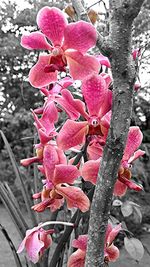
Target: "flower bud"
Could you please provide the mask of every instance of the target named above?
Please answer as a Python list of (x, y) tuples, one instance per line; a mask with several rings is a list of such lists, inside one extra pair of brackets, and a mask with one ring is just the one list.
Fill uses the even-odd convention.
[(94, 24), (95, 24), (98, 19), (98, 14), (95, 10), (91, 9), (88, 11), (88, 14), (89, 18), (93, 25)]
[(75, 11), (72, 5), (71, 4), (69, 5), (65, 8), (65, 13), (72, 19), (76, 18), (75, 17)]

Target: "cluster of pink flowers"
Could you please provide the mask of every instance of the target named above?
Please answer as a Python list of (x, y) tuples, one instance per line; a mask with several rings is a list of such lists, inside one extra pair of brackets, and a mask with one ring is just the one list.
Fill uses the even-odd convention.
[[(111, 74), (103, 72), (99, 73), (102, 66), (110, 69), (111, 65), (108, 59), (102, 55), (96, 56), (87, 55), (88, 50), (96, 45), (97, 38), (97, 34), (94, 26), (89, 23), (82, 21), (68, 24), (63, 12), (56, 8), (43, 7), (39, 12), (37, 16), (37, 23), (41, 31), (33, 32), (27, 35), (23, 35), (21, 41), (21, 45), (28, 49), (37, 49), (47, 51), (39, 55), (38, 61), (31, 69), (29, 75), (29, 81), (31, 85), (41, 90), (45, 97), (45, 101), (43, 107), (33, 110), (34, 123), (38, 133), (39, 143), (35, 145), (36, 152), (36, 156), (21, 161), (22, 166), (27, 166), (32, 163), (39, 162), (38, 168), (43, 176), (43, 189), (33, 195), (34, 200), (40, 198), (40, 202), (31, 208), (38, 212), (41, 212), (48, 208), (53, 212), (60, 208), (66, 200), (68, 209), (77, 208), (84, 212), (88, 211), (90, 207), (90, 202), (86, 194), (80, 188), (75, 185), (76, 180), (82, 178), (86, 181), (96, 184), (97, 176), (110, 124), (112, 100), (112, 91), (109, 89), (112, 82)], [(132, 162), (144, 153), (142, 150), (137, 150), (141, 143), (142, 139), (142, 133), (138, 127), (130, 127), (126, 146), (114, 190), (114, 196), (123, 196), (128, 188), (138, 191), (143, 188), (139, 185), (135, 184), (131, 179), (131, 172), (130, 170)], [(44, 250), (51, 245), (52, 241), (48, 234), (53, 233), (44, 230), (38, 226), (27, 232), (26, 236), (19, 249), (19, 253), (25, 247), (29, 257), (34, 263), (38, 261)], [(105, 260), (109, 261), (113, 261), (117, 259), (119, 255), (119, 251), (112, 243), (117, 234), (120, 230), (120, 226), (113, 228), (109, 223), (106, 235), (105, 246)], [(69, 258), (68, 267), (77, 266), (73, 263), (79, 259), (81, 262), (80, 266), (84, 266), (84, 262), (86, 250), (87, 236), (81, 236), (72, 243), (78, 250)], [(85, 144), (87, 144), (86, 154), (88, 161), (84, 163), (81, 159), (76, 165), (73, 164), (74, 159), (67, 160), (66, 153), (67, 150), (76, 151), (77, 155)], [(76, 99), (73, 94), (69, 91), (68, 86), (73, 86), (74, 80), (80, 80), (82, 84), (80, 94), (84, 98), (80, 99)], [(59, 119), (62, 110), (66, 112), (68, 119), (58, 132), (55, 128)], [(61, 72), (66, 72), (66, 77), (60, 80), (59, 76)]]
[[(104, 256), (104, 262), (106, 263), (110, 262), (114, 262), (118, 259), (119, 255), (119, 250), (113, 243), (114, 240), (120, 231), (121, 229), (121, 224), (118, 225), (114, 227), (113, 228), (111, 223), (109, 223), (107, 227), (105, 239)], [(78, 237), (79, 238), (72, 241), (72, 246), (77, 249), (70, 257), (68, 261), (67, 267), (73, 267), (77, 266), (84, 267), (85, 261), (87, 244), (88, 240), (88, 236), (86, 235), (81, 235)]]

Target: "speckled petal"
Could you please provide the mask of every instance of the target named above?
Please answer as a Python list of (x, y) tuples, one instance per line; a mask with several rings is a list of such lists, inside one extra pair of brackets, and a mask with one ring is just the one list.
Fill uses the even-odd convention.
[(100, 108), (103, 103), (105, 99), (106, 92), (106, 84), (104, 78), (98, 75), (94, 74), (88, 76), (84, 79), (82, 85), (82, 91), (90, 116), (98, 116)]
[(97, 59), (93, 56), (88, 55), (84, 55), (77, 51), (69, 50), (71, 51), (67, 50), (65, 52), (66, 59), (67, 57), (67, 62), (69, 66), (69, 70), (70, 74), (74, 80), (83, 80), (88, 75), (92, 73), (96, 73), (98, 74), (100, 67), (100, 65)]
[(81, 144), (83, 143), (85, 139), (85, 135), (87, 134), (88, 128), (88, 124), (86, 121), (80, 122), (76, 122), (71, 120), (67, 120), (65, 124), (63, 126), (58, 134), (57, 139), (57, 143), (60, 148), (64, 150), (66, 150), (79, 144)]
[(37, 16), (37, 23), (42, 32), (47, 36), (54, 46), (60, 46), (62, 42), (64, 35), (64, 29), (65, 29), (67, 25), (67, 21), (62, 11), (59, 9), (55, 7), (49, 8), (51, 7), (45, 6), (47, 7), (43, 7), (39, 12)]
[(43, 55), (41, 54), (38, 61), (31, 69), (29, 73), (29, 81), (33, 87), (40, 88), (44, 86), (49, 85), (49, 83), (53, 82), (57, 80), (57, 71), (53, 72), (45, 72), (45, 66), (49, 64), (51, 56), (49, 55)]
[(90, 160), (85, 163), (82, 168), (81, 173), (82, 176), (85, 181), (89, 181), (94, 184), (96, 184), (98, 173), (98, 172), (100, 165), (100, 159), (96, 160)]
[(82, 53), (86, 53), (88, 50), (96, 45), (97, 35), (95, 27), (89, 23), (84, 21), (78, 21), (80, 22), (71, 23), (67, 26), (64, 32), (64, 44), (63, 46), (65, 50), (69, 48), (69, 49), (73, 49), (78, 51)]
[(83, 212), (84, 212), (88, 211), (90, 206), (90, 202), (88, 198), (83, 191), (79, 188), (73, 186), (69, 186), (65, 187), (60, 185), (57, 185), (56, 188), (57, 192), (65, 198), (67, 203), (67, 207), (70, 209), (74, 207), (74, 208), (78, 208)]
[(143, 136), (143, 135), (139, 127), (137, 126), (134, 126), (130, 127), (128, 135), (125, 149), (124, 154), (122, 161), (128, 161), (130, 157), (131, 157), (141, 144)]
[(40, 32), (31, 32), (33, 33), (25, 34), (21, 37), (21, 45), (25, 48), (26, 48), (30, 50), (34, 49), (43, 50), (52, 50), (52, 46), (48, 43), (44, 35)]

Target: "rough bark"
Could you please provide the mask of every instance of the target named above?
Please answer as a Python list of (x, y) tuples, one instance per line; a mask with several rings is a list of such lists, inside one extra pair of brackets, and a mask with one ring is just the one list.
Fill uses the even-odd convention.
[[(105, 235), (114, 187), (117, 177), (118, 168), (119, 168), (126, 142), (132, 112), (133, 92), (133, 87), (135, 79), (135, 68), (131, 53), (131, 42), (132, 24), (134, 19), (138, 14), (142, 5), (145, 0), (110, 0), (110, 33), (108, 39), (110, 44), (105, 46), (106, 54), (110, 56), (111, 62), (113, 81), (113, 99), (112, 116), (109, 133), (104, 151), (100, 169), (98, 174), (98, 178), (91, 207), (91, 209), (88, 236), (89, 236), (85, 267), (104, 267), (104, 247)], [(72, 1), (77, 13), (80, 9), (81, 14), (84, 14), (83, 19), (85, 15), (85, 11), (83, 7), (81, 7), (81, 1), (77, 0), (78, 1)], [(103, 39), (98, 35), (97, 45), (101, 52), (105, 51), (104, 48)]]
[[(91, 208), (89, 228), (88, 236), (89, 236), (88, 246), (85, 267), (104, 267), (104, 247), (105, 235), (114, 187), (117, 177), (118, 168), (119, 168), (126, 142), (132, 112), (133, 92), (133, 87), (135, 79), (135, 68), (131, 53), (131, 39), (132, 25), (134, 18), (138, 15), (141, 6), (144, 0), (138, 1), (110, 1), (110, 34), (109, 38), (111, 46), (111, 61), (113, 81), (113, 99), (112, 116), (109, 134), (104, 151), (100, 170), (98, 176), (98, 181), (96, 186)], [(138, 2), (135, 7), (133, 3)]]

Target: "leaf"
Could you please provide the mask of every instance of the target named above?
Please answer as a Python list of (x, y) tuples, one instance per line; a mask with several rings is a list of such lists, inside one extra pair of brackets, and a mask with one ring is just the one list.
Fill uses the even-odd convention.
[(126, 237), (125, 236), (124, 241), (125, 248), (130, 255), (134, 260), (139, 261), (143, 258), (144, 252), (144, 248), (140, 240), (139, 240), (135, 238), (130, 238), (130, 239)]
[(5, 237), (9, 245), (14, 257), (16, 265), (16, 267), (23, 267), (20, 260), (18, 255), (16, 251), (16, 249), (6, 230), (0, 223), (0, 229), (3, 234)]
[(6, 208), (14, 223), (22, 239), (23, 237), (24, 239), (25, 233), (28, 228), (25, 224), (24, 226), (24, 220), (21, 220), (20, 213), (19, 215), (18, 210), (11, 199), (10, 198), (6, 189), (2, 183), (0, 181), (0, 193), (2, 201)]
[(3, 132), (0, 129), (0, 133), (2, 137), (6, 147), (12, 164), (16, 177), (21, 184), (21, 189), (22, 193), (25, 203), (28, 213), (30, 216), (30, 217), (32, 220), (33, 225), (37, 224), (36, 218), (33, 212), (30, 207), (31, 207), (31, 205), (28, 192), (25, 186), (24, 181), (19, 171), (18, 166), (13, 153), (11, 148)]
[(124, 217), (126, 217), (130, 216), (133, 212), (133, 206), (129, 203), (131, 202), (127, 201), (123, 203), (121, 207), (121, 211)]
[(133, 207), (133, 208), (134, 222), (137, 223), (141, 223), (142, 221), (142, 214), (140, 208), (136, 206)]

